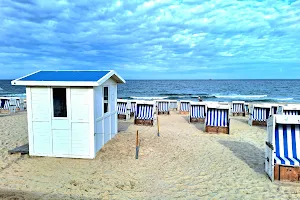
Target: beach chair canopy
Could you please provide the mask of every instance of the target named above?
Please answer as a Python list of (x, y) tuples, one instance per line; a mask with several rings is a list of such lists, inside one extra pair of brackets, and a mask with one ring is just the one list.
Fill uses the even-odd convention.
[(223, 105), (221, 105), (215, 104), (216, 105), (210, 104), (207, 109), (206, 122), (206, 126), (213, 126), (224, 127), (228, 127), (229, 117), (229, 106)]
[(190, 111), (190, 101), (180, 101), (180, 111)]
[(143, 102), (138, 102), (136, 103), (136, 107), (135, 118), (138, 119), (149, 120), (153, 120), (154, 118), (154, 111), (155, 103), (150, 101), (151, 102), (146, 102), (147, 101)]
[(205, 118), (206, 112), (206, 104), (204, 103), (191, 103), (190, 106), (191, 106), (190, 111), (191, 111), (190, 113), (190, 117), (193, 118)]
[(261, 121), (265, 121), (269, 118), (270, 114), (270, 108), (271, 110), (270, 106), (266, 105), (259, 105), (255, 104), (257, 105), (253, 105), (251, 114), (252, 120)]
[(117, 114), (124, 115), (126, 115), (127, 108), (128, 106), (128, 102), (125, 100), (119, 100), (118, 98), (117, 103)]
[(164, 101), (159, 100), (158, 102), (157, 100), (157, 106), (158, 112), (168, 112), (169, 110), (169, 106), (170, 104), (168, 100), (164, 100)]
[(244, 105), (245, 107), (245, 102), (243, 101), (232, 101), (232, 113), (241, 113), (245, 112), (245, 108)]

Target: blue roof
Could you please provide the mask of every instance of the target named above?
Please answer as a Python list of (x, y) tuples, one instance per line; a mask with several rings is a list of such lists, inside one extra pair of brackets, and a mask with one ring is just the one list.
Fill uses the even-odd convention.
[(21, 81), (70, 81), (70, 82), (74, 81), (87, 82), (96, 82), (110, 72), (111, 71), (39, 71), (39, 72), (29, 75), (18, 80)]

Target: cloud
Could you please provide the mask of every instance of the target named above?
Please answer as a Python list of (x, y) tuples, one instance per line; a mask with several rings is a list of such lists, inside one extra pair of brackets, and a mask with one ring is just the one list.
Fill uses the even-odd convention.
[[(292, 75), (300, 65), (300, 1), (283, 1), (230, 0), (226, 1), (216, 0), (207, 1), (189, 0), (158, 0), (144, 1), (140, 0), (130, 1), (119, 0), (113, 1), (97, 0), (93, 1), (85, 0), (7, 0), (0, 2), (0, 68), (2, 72), (0, 78), (15, 78), (39, 69), (115, 69), (127, 79), (134, 79), (138, 77), (151, 78), (161, 77), (170, 78), (193, 77), (190, 73), (201, 74), (200, 78), (226, 78), (230, 77), (247, 78), (255, 77), (264, 79), (265, 71), (273, 71), (275, 65), (276, 73), (272, 72), (273, 78), (281, 77), (286, 70), (278, 70), (284, 68), (290, 68)], [(290, 78), (288, 73), (283, 75)], [(259, 73), (263, 68), (264, 73)]]

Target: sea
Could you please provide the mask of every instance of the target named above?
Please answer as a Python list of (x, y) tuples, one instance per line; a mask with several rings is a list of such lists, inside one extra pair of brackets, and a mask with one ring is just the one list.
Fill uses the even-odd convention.
[[(217, 101), (221, 102), (236, 101), (240, 100), (249, 102), (253, 102), (257, 101), (262, 102), (300, 102), (300, 80), (282, 80), (284, 79), (276, 80), (262, 80), (127, 80), (125, 84), (118, 84), (118, 98), (127, 99), (139, 99), (146, 100), (161, 99), (184, 100), (190, 100), (197, 101), (198, 95), (205, 101)], [(13, 96), (26, 97), (25, 86), (12, 86), (10, 82), (12, 80), (0, 80), (0, 96)]]

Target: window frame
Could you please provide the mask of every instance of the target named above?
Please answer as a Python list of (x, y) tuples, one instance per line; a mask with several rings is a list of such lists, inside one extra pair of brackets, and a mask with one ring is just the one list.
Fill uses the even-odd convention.
[[(110, 105), (110, 101), (109, 103), (110, 100), (109, 95), (110, 91), (110, 87), (108, 85), (104, 85), (103, 88), (103, 99), (102, 97), (103, 102), (102, 107), (103, 105), (103, 113), (104, 115), (110, 112), (110, 107), (109, 109)], [(107, 100), (105, 100), (105, 88), (107, 88)], [(107, 102), (107, 112), (105, 112), (105, 105)]]
[[(66, 87), (51, 87), (51, 105), (52, 119), (68, 119), (69, 115), (68, 108), (69, 107), (68, 102), (68, 88)], [(66, 117), (58, 117), (54, 116), (55, 112), (54, 111), (54, 96), (53, 98), (54, 93), (54, 89), (65, 89), (66, 95)]]

